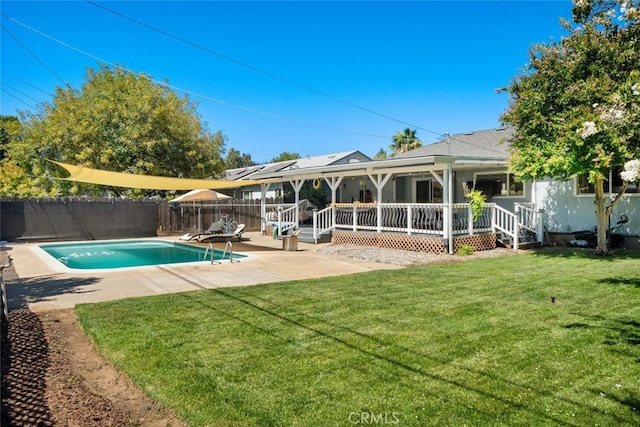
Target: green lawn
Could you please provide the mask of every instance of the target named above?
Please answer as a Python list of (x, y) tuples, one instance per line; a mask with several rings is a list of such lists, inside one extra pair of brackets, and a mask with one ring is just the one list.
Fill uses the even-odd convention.
[(416, 426), (532, 426), (555, 425), (584, 426), (640, 425), (640, 252), (605, 258), (592, 258), (589, 251), (562, 249), (526, 254), (322, 279), (166, 295), (77, 306), (83, 328), (109, 360), (126, 372), (149, 396), (175, 411), (189, 426), (282, 425), (326, 426), (362, 424)]

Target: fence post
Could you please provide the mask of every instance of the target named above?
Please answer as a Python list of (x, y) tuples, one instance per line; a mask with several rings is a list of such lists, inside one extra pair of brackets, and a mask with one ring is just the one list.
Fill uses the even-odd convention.
[(4, 275), (4, 269), (11, 267), (12, 259), (9, 255), (8, 259), (8, 263), (6, 265), (0, 266), (0, 281), (1, 295), (2, 301), (1, 299), (2, 307), (3, 311), (2, 312), (3, 321), (9, 321), (8, 306), (8, 301), (6, 291), (6, 286), (4, 280), (3, 273)]

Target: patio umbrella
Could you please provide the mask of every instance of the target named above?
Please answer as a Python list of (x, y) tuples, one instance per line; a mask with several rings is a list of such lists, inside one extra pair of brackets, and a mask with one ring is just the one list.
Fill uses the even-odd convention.
[(184, 203), (185, 202), (193, 202), (195, 208), (195, 202), (198, 201), (201, 203), (198, 209), (198, 228), (201, 232), (203, 226), (201, 225), (202, 219), (202, 215), (201, 211), (202, 207), (202, 202), (205, 201), (220, 200), (231, 199), (231, 197), (221, 193), (208, 189), (195, 189), (184, 194), (172, 200), (172, 202)]
[(231, 197), (213, 190), (205, 189), (195, 189), (184, 194), (172, 200), (173, 202), (177, 202), (213, 200), (221, 200), (230, 199)]

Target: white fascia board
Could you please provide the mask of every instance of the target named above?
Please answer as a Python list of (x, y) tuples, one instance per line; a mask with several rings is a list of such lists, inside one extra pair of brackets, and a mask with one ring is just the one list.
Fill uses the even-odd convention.
[(500, 158), (458, 158), (454, 160), (454, 164), (461, 164), (459, 165), (470, 164), (476, 165), (480, 164), (503, 165), (508, 165), (509, 163), (508, 159)]
[(397, 159), (390, 159), (386, 160), (333, 165), (295, 170), (281, 171), (271, 174), (260, 175), (259, 173), (253, 176), (251, 179), (265, 181), (291, 179), (311, 179), (324, 176), (359, 176), (374, 173), (398, 173), (410, 169), (415, 171), (420, 170), (424, 171), (438, 164), (443, 165), (455, 160), (447, 156), (429, 156), (427, 157), (421, 157)]

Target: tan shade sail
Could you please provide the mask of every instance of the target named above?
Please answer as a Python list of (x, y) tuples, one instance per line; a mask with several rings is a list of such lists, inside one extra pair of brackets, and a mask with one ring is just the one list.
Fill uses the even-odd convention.
[(259, 181), (230, 181), (199, 179), (191, 179), (167, 177), (139, 175), (126, 173), (107, 171), (53, 161), (52, 162), (69, 171), (70, 176), (62, 179), (78, 182), (101, 185), (119, 187), (158, 190), (182, 190), (205, 189), (217, 189), (234, 188), (259, 184)]

